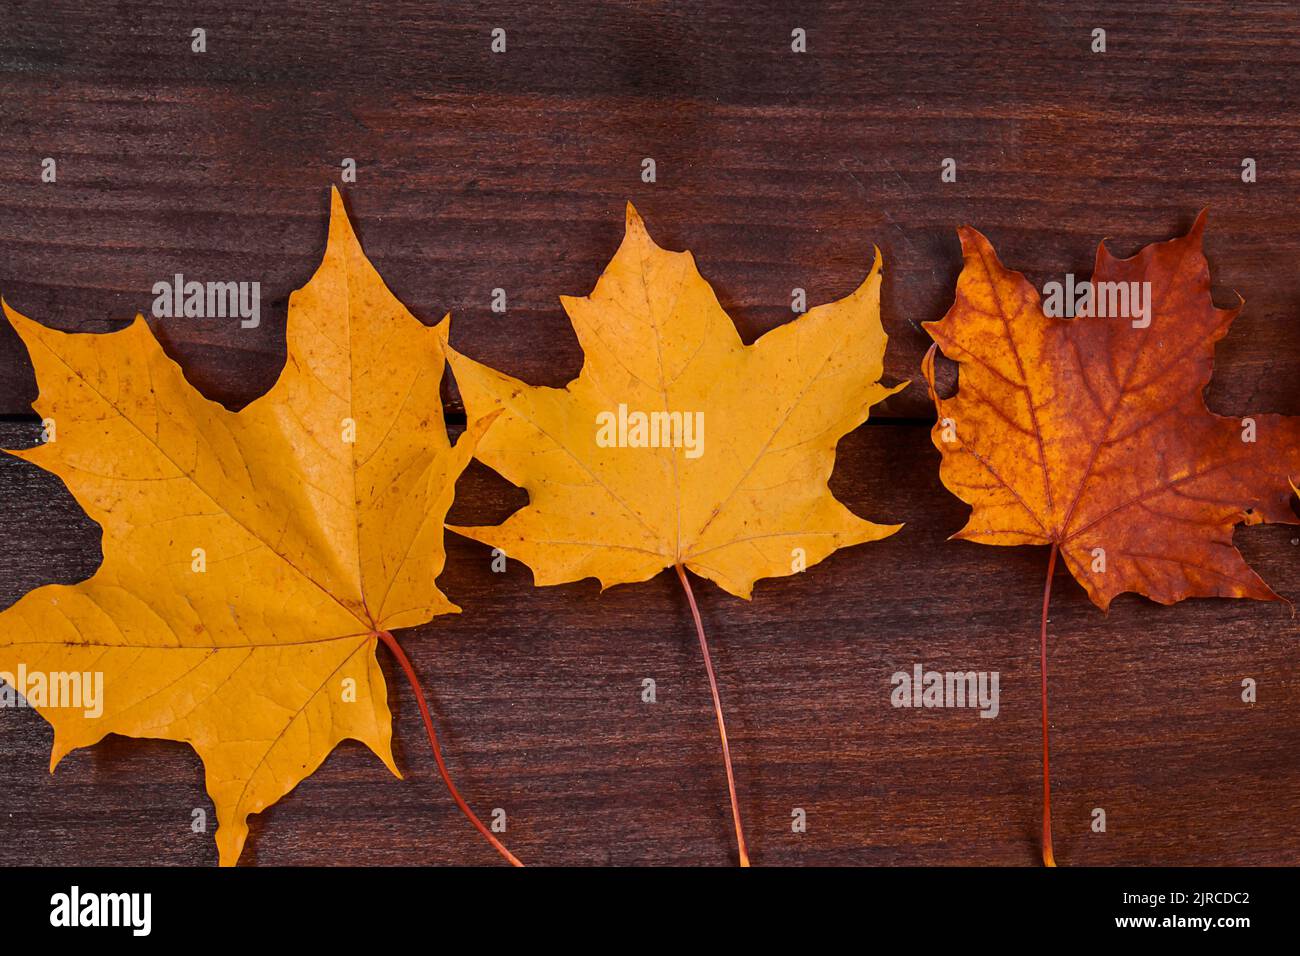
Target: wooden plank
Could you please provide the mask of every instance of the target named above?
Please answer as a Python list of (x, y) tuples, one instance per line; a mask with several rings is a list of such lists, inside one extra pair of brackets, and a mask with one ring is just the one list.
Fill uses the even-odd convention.
[[(1219, 353), (1211, 401), (1218, 410), (1299, 413), (1300, 305), (1295, 293), (1300, 105), (1294, 94), (1300, 14), (1292, 3), (982, 4), (905, 0), (870, 11), (844, 0), (792, 15), (783, 4), (508, 3), (260, 4), (196, 12), (157, 0), (118, 7), (50, 0), (7, 9), (0, 54), (0, 293), (19, 310), (61, 328), (104, 332), (151, 305), (153, 283), (173, 276), (261, 283), (262, 325), (249, 331), (219, 320), (153, 319), (163, 343), (205, 393), (236, 408), (266, 390), (281, 369), (287, 296), (313, 272), (325, 240), (326, 189), (350, 155), (361, 170), (347, 197), (367, 250), (397, 295), (427, 322), (453, 311), (457, 346), (529, 381), (559, 385), (577, 372), (581, 356), (556, 297), (589, 291), (617, 244), (628, 199), (665, 246), (690, 249), (748, 340), (788, 319), (791, 289), (805, 287), (813, 304), (851, 292), (877, 243), (886, 259), (887, 376), (913, 380), (928, 341), (919, 324), (944, 314), (960, 262), (954, 225), (973, 223), (1033, 282), (1088, 272), (1100, 236), (1122, 254), (1185, 229), (1205, 205), (1218, 302), (1249, 301)], [(1046, 552), (945, 542), (966, 509), (942, 489), (925, 427), (929, 403), (915, 383), (844, 441), (832, 489), (863, 516), (908, 522), (895, 538), (840, 553), (800, 577), (760, 584), (751, 604), (699, 587), (734, 745), (741, 798), (755, 863), (1035, 863), (1038, 821), (1037, 616)], [(708, 693), (685, 603), (671, 575), (599, 595), (593, 582), (536, 590), (526, 569), (491, 574), (486, 548), (451, 535), (443, 588), (467, 610), (399, 635), (430, 689), (454, 775), (477, 810), (507, 809), (510, 846), (530, 864), (728, 863), (733, 843)], [(1103, 616), (1062, 572), (1053, 595), (1051, 677), (1057, 856), (1064, 863), (1300, 863), (1297, 620), (1285, 605), (1193, 600), (1168, 610), (1128, 595)], [(191, 810), (208, 805), (196, 756), (180, 743), (111, 739), (47, 772), (50, 731), (32, 711), (0, 709), (0, 863), (215, 863), (212, 835), (191, 832)], [(246, 863), (493, 863), (498, 858), (458, 815), (433, 771), (411, 695), (381, 652), (394, 697), (400, 783), (358, 745), (343, 745), (318, 772), (255, 822)], [(81, 580), (96, 568), (98, 533), (54, 477), (0, 457), (0, 608), (40, 584)], [(1000, 716), (890, 707), (890, 674), (919, 662), (935, 669), (1000, 671)], [(1298, 598), (1296, 529), (1242, 529), (1236, 542), (1280, 594)], [(477, 465), (462, 481), (454, 519), (493, 522), (523, 499)], [(15, 335), (0, 327), (0, 417), (26, 414), (36, 385)], [(0, 446), (32, 441), (34, 425), (0, 421)], [(788, 52), (792, 27), (808, 30), (809, 54)], [(508, 53), (488, 52), (488, 32), (507, 28)], [(208, 29), (208, 53), (189, 52), (192, 27)], [(1242, 678), (1259, 680), (1259, 703), (1240, 702)], [(940, 183), (939, 161), (957, 158), (958, 182)], [(58, 159), (58, 183), (39, 181), (42, 158)], [(642, 678), (657, 680), (658, 704), (640, 703)], [(1087, 49), (1096, 26), (1109, 31), (1105, 55)], [(1257, 159), (1259, 182), (1241, 183), (1240, 161)], [(790, 832), (792, 808), (808, 811), (808, 833)], [(496, 287), (508, 292), (506, 316), (487, 308)], [(640, 182), (642, 158), (656, 158), (658, 182)], [(1089, 831), (1092, 808), (1107, 810), (1108, 832)]]
[[(264, 321), (249, 331), (228, 320), (154, 319), (164, 343), (205, 393), (236, 407), (266, 390), (281, 369), (287, 296), (313, 272), (323, 245), (328, 188), (349, 156), (361, 169), (347, 196), (369, 254), (398, 296), (427, 322), (454, 313), (454, 342), (467, 352), (535, 383), (561, 384), (577, 373), (581, 355), (556, 298), (589, 291), (619, 241), (623, 202), (633, 200), (665, 246), (690, 249), (748, 339), (788, 319), (795, 286), (816, 303), (848, 294), (865, 273), (874, 242), (885, 254), (884, 320), (891, 335), (887, 376), (914, 380), (929, 340), (919, 325), (944, 314), (961, 261), (953, 227), (966, 221), (988, 232), (1006, 262), (1041, 284), (1066, 272), (1089, 273), (1096, 240), (1109, 235), (1120, 254), (1187, 229), (1200, 207), (1212, 210), (1207, 243), (1220, 303), (1245, 295), (1247, 309), (1221, 347), (1211, 401), (1224, 412), (1300, 412), (1293, 384), (1300, 341), (1294, 267), (1300, 248), (1294, 217), (1300, 195), (1300, 103), (1294, 95), (1300, 11), (1291, 3), (984, 4), (908, 0), (870, 10), (846, 0), (793, 14), (780, 3), (603, 4), (427, 3), (260, 3), (198, 13), (163, 0), (143, 0), (129, 9), (50, 0), (7, 11), (0, 51), (0, 291), (18, 310), (62, 328), (101, 332), (151, 308), (153, 283), (173, 277), (260, 282)], [(0, 326), (0, 415), (26, 413), (36, 390), (29, 364), (12, 330)], [(877, 410), (881, 417), (922, 418), (931, 407), (916, 383)], [(790, 53), (790, 30), (807, 29), (809, 53)], [(507, 53), (489, 52), (489, 30), (507, 29)], [(1093, 28), (1108, 29), (1107, 53), (1089, 52)], [(189, 52), (193, 27), (207, 29), (207, 53)], [(957, 183), (939, 181), (942, 158), (958, 160)], [(492, 289), (507, 290), (508, 314), (489, 311)], [(57, 159), (57, 183), (40, 182), (42, 158)], [(1258, 161), (1258, 183), (1240, 181), (1242, 158)], [(640, 181), (642, 158), (657, 160), (657, 183)]]
[[(876, 424), (844, 438), (831, 489), (858, 514), (907, 526), (886, 541), (849, 549), (797, 577), (760, 583), (748, 604), (703, 583), (697, 589), (714, 652), (755, 864), (1031, 864), (1036, 861), (1039, 785), (1037, 628), (1047, 552), (945, 541), (967, 510), (938, 484), (937, 457), (924, 427)], [(448, 533), (448, 566), (439, 583), (466, 611), (399, 634), (431, 694), (452, 772), (478, 812), (506, 809), (509, 846), (526, 862), (552, 864), (725, 864), (734, 857), (723, 775), (705, 678), (686, 604), (673, 575), (599, 594), (594, 582), (539, 589), (520, 565), (494, 575), (487, 548)], [(1166, 609), (1129, 594), (1102, 615), (1063, 572), (1053, 592), (1050, 663), (1057, 856), (1065, 864), (1271, 864), (1300, 862), (1300, 681), (1296, 681), (1297, 620), (1287, 605), (1197, 599)], [(191, 811), (208, 805), (198, 759), (182, 744), (115, 738), (67, 757), (54, 776), (47, 774), (50, 729), (29, 710), (0, 710), (0, 863), (214, 863), (212, 836), (190, 832)], [(254, 822), (246, 863), (493, 863), (497, 857), (460, 816), (434, 773), (411, 694), (384, 651), (380, 655), (394, 698), (399, 783), (360, 745), (344, 744), (315, 774)], [(98, 531), (53, 476), (9, 457), (0, 459), (0, 607), (40, 584), (83, 579), (97, 564)], [(969, 710), (908, 710), (890, 706), (891, 675), (918, 662), (931, 669), (1000, 672), (1000, 713), (988, 720)], [(1299, 597), (1297, 529), (1276, 526), (1240, 529), (1235, 540), (1263, 577), (1291, 601)], [(492, 523), (521, 502), (523, 494), (477, 464), (460, 482), (453, 520)], [(11, 448), (35, 440), (35, 425), (0, 425), (0, 443)], [(1244, 677), (1259, 681), (1259, 703), (1241, 703)], [(656, 679), (658, 703), (641, 703), (641, 680)], [(790, 832), (795, 807), (807, 810), (808, 833)], [(1096, 806), (1107, 811), (1107, 833), (1088, 828)]]

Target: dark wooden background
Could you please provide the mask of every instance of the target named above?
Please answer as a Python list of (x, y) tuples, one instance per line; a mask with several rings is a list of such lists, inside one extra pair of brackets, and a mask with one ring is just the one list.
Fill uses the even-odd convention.
[[(632, 199), (664, 246), (690, 249), (748, 339), (788, 319), (793, 286), (821, 303), (851, 291), (882, 248), (888, 377), (914, 380), (928, 340), (919, 324), (944, 314), (961, 261), (954, 226), (971, 222), (1037, 284), (1068, 271), (1085, 276), (1102, 236), (1122, 255), (1183, 231), (1209, 206), (1208, 251), (1221, 304), (1243, 294), (1246, 308), (1220, 349), (1210, 400), (1216, 411), (1300, 413), (1300, 165), (1300, 10), (1290, 1), (1248, 3), (772, 3), (220, 3), (3, 1), (0, 18), (0, 290), (18, 310), (59, 328), (105, 332), (151, 306), (153, 283), (180, 271), (189, 278), (261, 282), (264, 321), (255, 331), (224, 320), (151, 320), (196, 387), (237, 408), (271, 385), (283, 361), (286, 298), (313, 273), (323, 247), (328, 192), (346, 156), (360, 169), (346, 196), (368, 254), (396, 294), (427, 322), (451, 311), (456, 345), (532, 383), (564, 384), (581, 358), (556, 296), (589, 292), (621, 236), (623, 202)], [(761, 583), (749, 604), (702, 584), (753, 859), (759, 864), (1034, 864), (1039, 792), (1037, 618), (1047, 552), (946, 542), (967, 510), (939, 485), (925, 393), (915, 382), (842, 443), (832, 490), (862, 516), (908, 524), (890, 540), (841, 552), (801, 577)], [(725, 864), (735, 858), (708, 692), (686, 604), (672, 575), (598, 595), (594, 582), (537, 590), (523, 567), (492, 575), (486, 548), (450, 535), (443, 589), (467, 611), (399, 635), (431, 691), (455, 779), (480, 813), (506, 808), (511, 849), (533, 864)], [(1251, 864), (1300, 862), (1300, 623), (1287, 605), (1195, 600), (1169, 609), (1126, 595), (1104, 616), (1063, 573), (1053, 598), (1050, 662), (1057, 856), (1063, 864)], [(31, 710), (0, 710), (0, 863), (214, 863), (213, 840), (190, 831), (191, 808), (208, 805), (196, 756), (181, 744), (113, 738), (46, 773), (51, 733)], [(494, 863), (498, 858), (461, 818), (435, 776), (410, 693), (389, 661), (401, 783), (358, 745), (343, 745), (319, 771), (253, 823), (248, 863)], [(8, 457), (0, 461), (0, 607), (42, 583), (79, 581), (97, 567), (99, 534), (55, 478)], [(918, 661), (935, 668), (1002, 672), (1001, 716), (891, 708), (889, 675)], [(0, 328), (0, 444), (33, 442), (35, 379), (15, 334)], [(1237, 545), (1280, 594), (1300, 600), (1300, 530), (1266, 526), (1238, 532)], [(454, 520), (496, 521), (523, 497), (477, 464), (460, 483)], [(1259, 703), (1240, 702), (1242, 677), (1259, 681)], [(489, 311), (492, 288), (507, 289), (509, 314)], [(658, 681), (658, 704), (640, 703), (641, 678)], [(792, 28), (807, 29), (809, 53), (789, 52)], [(507, 53), (489, 52), (491, 28), (507, 29)], [(191, 28), (207, 29), (207, 53), (190, 53)], [(1089, 832), (1092, 808), (1107, 810), (1108, 833)], [(791, 833), (791, 808), (807, 809), (808, 832)], [(1107, 29), (1107, 53), (1089, 52), (1093, 27)], [(42, 158), (57, 159), (57, 184), (40, 182)], [(1258, 161), (1258, 183), (1241, 183), (1242, 158)], [(656, 159), (658, 183), (640, 182), (642, 158)], [(944, 157), (958, 160), (957, 183), (939, 181)]]

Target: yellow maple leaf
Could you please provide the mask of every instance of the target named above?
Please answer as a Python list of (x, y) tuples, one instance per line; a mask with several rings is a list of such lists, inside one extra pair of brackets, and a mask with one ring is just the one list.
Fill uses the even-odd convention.
[(310, 282), (290, 297), (286, 365), (273, 389), (237, 413), (200, 396), (162, 349), (142, 317), (112, 335), (65, 334), (39, 325), (4, 306), (30, 353), (41, 388), (35, 409), (55, 424), (55, 441), (11, 453), (58, 475), (103, 532), (103, 563), (90, 579), (75, 585), (38, 587), (0, 615), (0, 672), (103, 675), (102, 713), (31, 701), (55, 729), (50, 771), (68, 751), (92, 745), (108, 734), (187, 741), (200, 755), (219, 824), (216, 838), (222, 864), (234, 864), (248, 835), (247, 816), (267, 808), (314, 771), (339, 742), (350, 737), (366, 744), (394, 774), (390, 715), (375, 649), (381, 639), (408, 665), (388, 632), (458, 610), (433, 583), (444, 564), (443, 521), (482, 425), (470, 429), (453, 448), (444, 429), (439, 393), (447, 322), (427, 328), (400, 304), (365, 257), (335, 190), (325, 257)]
[[(756, 579), (791, 574), (799, 567), (791, 553), (802, 548), (809, 566), (842, 547), (887, 537), (901, 525), (879, 525), (857, 517), (835, 499), (827, 488), (838, 440), (867, 419), (870, 406), (905, 386), (880, 386), (886, 338), (879, 316), (880, 253), (864, 283), (847, 298), (815, 308), (746, 346), (688, 252), (670, 252), (656, 245), (629, 204), (625, 239), (589, 297), (561, 297), (586, 357), (580, 376), (563, 389), (530, 386), (448, 349), (449, 360), (471, 415), (504, 409), (480, 443), (475, 455), (529, 494), (529, 504), (495, 527), (456, 527), (452, 529), (495, 546), (531, 567), (540, 586), (596, 576), (604, 586), (641, 581), (679, 563), (739, 597), (749, 598)], [(645, 414), (644, 446), (633, 447), (638, 423)]]
[[(838, 302), (819, 306), (746, 346), (688, 252), (670, 252), (653, 243), (636, 211), (628, 205), (624, 241), (589, 297), (561, 298), (586, 356), (580, 375), (563, 389), (530, 386), (448, 349), (449, 360), (471, 416), (501, 412), (478, 446), (476, 456), (528, 493), (530, 502), (497, 527), (451, 527), (529, 565), (539, 586), (596, 576), (603, 587), (643, 581), (674, 565), (690, 594), (686, 568), (735, 595), (749, 599), (756, 579), (796, 573), (840, 548), (887, 537), (902, 526), (878, 524), (856, 517), (827, 490), (838, 440), (867, 419), (870, 407), (904, 386), (880, 386), (886, 338), (879, 316), (881, 264), (878, 250), (870, 274), (856, 291)], [(733, 807), (742, 862), (746, 859), (733, 788)], [(727, 749), (715, 687), (715, 707)]]

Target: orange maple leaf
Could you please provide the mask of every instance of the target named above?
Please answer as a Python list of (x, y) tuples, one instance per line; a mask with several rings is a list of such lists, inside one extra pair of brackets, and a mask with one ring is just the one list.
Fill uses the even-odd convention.
[[(1051, 863), (1046, 746), (1046, 608), (1057, 554), (1103, 610), (1119, 593), (1134, 591), (1166, 605), (1193, 596), (1278, 599), (1233, 546), (1233, 528), (1240, 523), (1296, 522), (1287, 475), (1300, 472), (1300, 420), (1276, 415), (1222, 416), (1210, 412), (1202, 395), (1212, 376), (1214, 343), (1224, 336), (1240, 308), (1215, 308), (1202, 243), (1204, 212), (1186, 236), (1146, 247), (1129, 259), (1115, 259), (1101, 243), (1089, 289), (1073, 299), (1085, 308), (1080, 318), (1047, 316), (1038, 293), (1021, 274), (1004, 268), (985, 236), (966, 226), (959, 231), (964, 258), (954, 304), (942, 320), (924, 324), (935, 342), (922, 364), (938, 414), (931, 439), (942, 454), (941, 477), (946, 487), (973, 508), (969, 521), (954, 538), (995, 545), (1051, 545), (1041, 636), (1044, 743), (1044, 853)], [(934, 388), (934, 355), (937, 347), (960, 365), (959, 392), (941, 399)]]

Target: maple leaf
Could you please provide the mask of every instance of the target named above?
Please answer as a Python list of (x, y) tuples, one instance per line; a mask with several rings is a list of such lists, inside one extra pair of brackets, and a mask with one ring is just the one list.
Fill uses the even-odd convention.
[[(1148, 246), (1129, 259), (1116, 259), (1100, 244), (1088, 294), (1078, 297), (1088, 314), (1072, 319), (1048, 317), (1037, 292), (1022, 275), (1004, 268), (987, 239), (969, 226), (959, 230), (964, 258), (954, 304), (942, 321), (924, 323), (934, 342), (922, 366), (938, 413), (931, 439), (942, 454), (941, 479), (947, 488), (973, 508), (967, 525), (952, 537), (992, 545), (1051, 545), (1040, 645), (1043, 672), (1044, 790), (1046, 798), (1046, 610), (1057, 553), (1097, 606), (1106, 609), (1117, 594), (1132, 590), (1166, 605), (1195, 595), (1277, 599), (1232, 544), (1234, 525), (1295, 521), (1286, 474), (1300, 471), (1300, 422), (1280, 416), (1223, 417), (1210, 412), (1202, 395), (1212, 376), (1214, 343), (1224, 336), (1240, 308), (1219, 309), (1211, 301), (1209, 267), (1202, 252), (1203, 212), (1186, 236)], [(959, 390), (943, 399), (934, 392), (935, 348), (959, 363)], [(1050, 863), (1050, 817), (1045, 798), (1044, 851)]]
[[(688, 252), (670, 252), (656, 245), (629, 203), (624, 240), (589, 297), (561, 297), (586, 357), (580, 375), (563, 389), (530, 386), (447, 349), (457, 383), (472, 415), (501, 412), (476, 449), (476, 457), (528, 492), (530, 502), (497, 527), (450, 527), (528, 564), (539, 586), (597, 577), (603, 587), (645, 580), (674, 566), (691, 600), (731, 774), (716, 685), (685, 569), (709, 579), (731, 594), (749, 599), (756, 579), (794, 573), (843, 547), (884, 538), (901, 526), (871, 523), (852, 514), (827, 490), (838, 439), (867, 419), (870, 406), (899, 389), (880, 386), (886, 337), (879, 318), (880, 255), (860, 288), (840, 301), (817, 307), (746, 346)], [(733, 785), (732, 804), (742, 862), (747, 860)]]
[(385, 682), (374, 649), (386, 642), (411, 677), (427, 722), (427, 710), (410, 666), (389, 632), (458, 610), (433, 583), (444, 565), (443, 524), (457, 480), (485, 423), (476, 424), (452, 447), (445, 432), (439, 394), (447, 322), (426, 328), (399, 303), (365, 257), (335, 190), (324, 259), (307, 285), (290, 296), (285, 367), (274, 388), (239, 412), (231, 412), (193, 390), (142, 319), (111, 335), (64, 334), (4, 309), (30, 353), (41, 389), (34, 408), (55, 426), (55, 441), (11, 453), (56, 474), (103, 531), (103, 564), (82, 584), (38, 587), (0, 615), (0, 670), (54, 673), (103, 672), (102, 715), (49, 704), (36, 707), (54, 728), (51, 772), (66, 753), (111, 734), (187, 741), (201, 757), (219, 823), (216, 839), (222, 864), (235, 863), (248, 835), (247, 817), (273, 804), (317, 768), (341, 740), (361, 740), (395, 774)]

